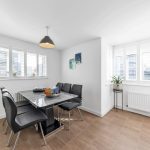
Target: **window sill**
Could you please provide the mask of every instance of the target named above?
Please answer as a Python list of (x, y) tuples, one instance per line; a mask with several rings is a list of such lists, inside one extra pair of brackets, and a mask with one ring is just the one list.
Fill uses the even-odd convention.
[(137, 81), (133, 82), (135, 81), (131, 82), (124, 82), (123, 85), (132, 86), (137, 86), (150, 87), (150, 81), (144, 82), (146, 81), (139, 82), (135, 82)]
[(48, 79), (48, 77), (14, 77), (16, 78), (12, 77), (13, 78), (7, 77), (9, 78), (0, 78), (0, 81), (4, 81), (15, 80), (37, 80)]
[[(135, 81), (124, 81), (123, 84), (123, 86), (139, 86), (146, 87), (150, 87), (150, 81), (143, 81), (139, 82)], [(106, 85), (108, 86), (109, 85), (113, 86), (113, 83), (107, 82)]]

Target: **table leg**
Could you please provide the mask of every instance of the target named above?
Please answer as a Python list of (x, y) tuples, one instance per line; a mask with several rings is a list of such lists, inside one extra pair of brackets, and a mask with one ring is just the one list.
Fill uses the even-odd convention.
[(122, 93), (122, 112), (123, 110), (123, 91)]
[(116, 108), (115, 105), (115, 91), (114, 94), (114, 110)]
[(118, 104), (118, 94), (116, 92), (116, 111), (119, 111), (117, 110), (118, 108), (117, 109)]
[(43, 130), (44, 134), (45, 135), (46, 135), (52, 132), (61, 127), (61, 125), (58, 120), (57, 121), (54, 117), (54, 114), (53, 107), (48, 107), (50, 108), (43, 108), (42, 111), (47, 115), (48, 119), (49, 120), (44, 121), (41, 123), (42, 125)]

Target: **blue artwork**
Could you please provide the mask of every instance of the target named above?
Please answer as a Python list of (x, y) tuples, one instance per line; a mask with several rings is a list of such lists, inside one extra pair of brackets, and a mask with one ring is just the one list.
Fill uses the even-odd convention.
[(72, 69), (72, 70), (76, 68), (76, 63), (74, 58), (73, 58), (69, 60), (69, 68)]
[(76, 64), (80, 64), (82, 61), (81, 53), (77, 53), (76, 55), (75, 53), (75, 60)]

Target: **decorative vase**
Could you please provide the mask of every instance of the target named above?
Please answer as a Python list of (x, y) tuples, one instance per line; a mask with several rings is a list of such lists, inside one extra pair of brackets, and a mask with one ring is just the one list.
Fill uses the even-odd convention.
[(14, 71), (13, 76), (16, 77), (17, 75), (16, 71), (15, 73)]
[(122, 84), (114, 84), (113, 87), (113, 89), (120, 90), (122, 89)]

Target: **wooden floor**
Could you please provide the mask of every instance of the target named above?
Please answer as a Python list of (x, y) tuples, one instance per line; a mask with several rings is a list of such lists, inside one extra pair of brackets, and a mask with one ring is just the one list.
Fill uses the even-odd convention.
[[(42, 146), (43, 142), (39, 133), (35, 131), (35, 127), (32, 127), (23, 131), (20, 138), (16, 148), (18, 150), (150, 150), (150, 118), (139, 115), (133, 113), (125, 112), (120, 111), (116, 112), (113, 110), (104, 117), (100, 118), (85, 112), (83, 112), (84, 117), (84, 121), (72, 121), (71, 127), (70, 131), (66, 130), (63, 130), (56, 134), (51, 136), (46, 139), (48, 144), (47, 146)], [(2, 121), (0, 121), (0, 150), (10, 150), (5, 145), (9, 136), (3, 134)]]

